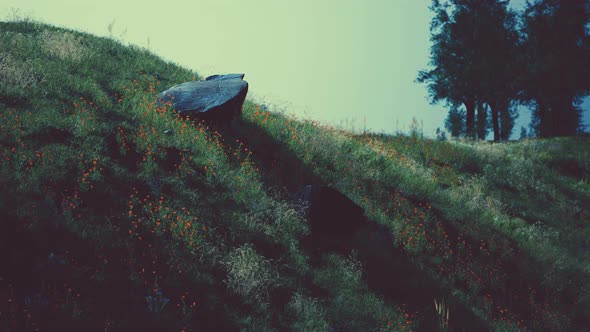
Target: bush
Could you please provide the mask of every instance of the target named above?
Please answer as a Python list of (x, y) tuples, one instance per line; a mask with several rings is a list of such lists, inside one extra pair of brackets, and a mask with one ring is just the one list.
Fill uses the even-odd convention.
[(288, 309), (295, 314), (296, 320), (292, 327), (294, 331), (325, 331), (329, 329), (329, 324), (325, 317), (325, 310), (319, 305), (317, 300), (312, 298), (307, 297), (299, 293), (295, 293), (288, 304)]
[(257, 254), (251, 245), (247, 244), (235, 249), (229, 254), (224, 264), (227, 269), (228, 274), (226, 282), (227, 286), (235, 293), (241, 296), (247, 301), (253, 300), (254, 302), (263, 303), (268, 299), (269, 290), (275, 285), (277, 274), (273, 269), (269, 261)]

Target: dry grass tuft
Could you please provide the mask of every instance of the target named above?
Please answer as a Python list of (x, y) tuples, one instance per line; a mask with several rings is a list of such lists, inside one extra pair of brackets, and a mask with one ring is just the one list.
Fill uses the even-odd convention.
[(0, 53), (0, 86), (27, 89), (33, 87), (39, 82), (39, 78), (33, 71), (30, 60), (21, 61), (16, 59), (9, 54), (5, 53)]
[(249, 245), (245, 245), (236, 249), (228, 255), (225, 265), (228, 271), (228, 276), (226, 283), (229, 289), (247, 299), (254, 300), (255, 302), (262, 303), (266, 301), (268, 297), (268, 291), (273, 285), (276, 277), (276, 273), (272, 268), (270, 262), (263, 257), (257, 254), (255, 250)]
[(87, 47), (82, 42), (83, 38), (68, 32), (54, 32), (46, 30), (40, 36), (44, 48), (47, 53), (62, 60), (68, 60), (76, 62), (81, 61), (89, 53)]

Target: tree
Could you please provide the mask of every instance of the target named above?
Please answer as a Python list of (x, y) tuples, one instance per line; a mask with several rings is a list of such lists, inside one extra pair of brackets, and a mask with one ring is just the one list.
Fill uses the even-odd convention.
[(466, 132), (465, 125), (465, 111), (461, 110), (458, 106), (453, 106), (450, 110), (445, 121), (445, 127), (450, 133), (452, 137), (457, 137), (464, 136)]
[(493, 131), (494, 141), (506, 140), (510, 137), (515, 119), (517, 115), (516, 108), (512, 107), (512, 101), (518, 98), (518, 84), (521, 80), (517, 72), (520, 67), (519, 46), (519, 34), (517, 28), (517, 14), (507, 8), (508, 1), (499, 1), (486, 7), (489, 12), (486, 16), (487, 20), (480, 23), (485, 26), (483, 37), (487, 42), (481, 51), (484, 56), (484, 65), (482, 70), (485, 74), (484, 91), (485, 99), (490, 108), (491, 118), (491, 126)]
[[(432, 4), (430, 8), (435, 14), (430, 27), (432, 47), (431, 45), (430, 64), (434, 69), (426, 71), (420, 71), (417, 80), (420, 83), (428, 83), (428, 89), (431, 100), (433, 104), (443, 100), (451, 106), (446, 127), (450, 130), (452, 136), (458, 136), (460, 133), (459, 127), (456, 122), (457, 109), (458, 105), (464, 104), (467, 111), (467, 127), (473, 129), (473, 110), (475, 103), (474, 99), (469, 91), (464, 79), (461, 76), (463, 63), (461, 59), (463, 51), (463, 46), (460, 39), (453, 37), (454, 23), (447, 11), (451, 4), (441, 2), (437, 0), (433, 0)], [(450, 122), (453, 126), (449, 127)]]
[(590, 2), (582, 0), (537, 0), (532, 2), (528, 2), (524, 14), (524, 23), (523, 32), (525, 39), (523, 46), (526, 62), (526, 76), (523, 88), (523, 99), (532, 102), (535, 108), (535, 130), (539, 136), (544, 137), (574, 135), (580, 128), (580, 113), (579, 104), (582, 97), (590, 93), (590, 40), (587, 26), (590, 22)]
[(507, 105), (502, 107), (499, 116), (499, 136), (500, 140), (505, 141), (509, 139), (512, 133), (514, 126), (515, 121), (518, 116), (515, 101)]
[[(444, 100), (450, 106), (465, 105), (465, 129), (467, 137), (485, 138), (487, 113), (483, 103), (487, 103), (492, 111), (492, 121), (494, 125), (494, 139), (500, 139), (498, 109), (498, 105), (514, 96), (512, 85), (506, 83), (511, 73), (508, 64), (513, 58), (516, 39), (514, 14), (507, 9), (507, 1), (491, 0), (451, 0), (443, 3), (438, 0), (433, 0), (431, 9), (435, 14), (431, 24), (431, 44), (430, 64), (434, 69), (420, 71), (416, 80), (420, 83), (427, 83), (432, 104)], [(475, 118), (476, 106), (478, 110), (478, 119)]]
[(477, 105), (477, 115), (476, 128), (477, 138), (482, 140), (486, 138), (488, 130), (488, 121), (486, 105), (482, 102), (478, 102)]

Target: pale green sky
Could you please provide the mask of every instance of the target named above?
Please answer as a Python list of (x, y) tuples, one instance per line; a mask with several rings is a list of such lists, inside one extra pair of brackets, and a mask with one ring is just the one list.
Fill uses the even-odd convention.
[(63, 0), (3, 0), (0, 10), (0, 17), (6, 17), (11, 8), (18, 8), (23, 13), (48, 23), (105, 36), (109, 34), (107, 27), (115, 19), (113, 33), (124, 41), (145, 47), (149, 37), (151, 50), (162, 57), (194, 70), (205, 76), (217, 73), (245, 73), (250, 86), (249, 96), (298, 115), (337, 125), (352, 121), (356, 129), (361, 129), (365, 120), (367, 128), (376, 131), (394, 132), (398, 129), (407, 130), (413, 116), (423, 121), (425, 134), (432, 135), (437, 127), (443, 127), (446, 110), (443, 105), (428, 105), (426, 86), (414, 83), (418, 70), (426, 68), (430, 43), (428, 27), (432, 16), (428, 8), (431, 0), (185, 0), (181, 1)]

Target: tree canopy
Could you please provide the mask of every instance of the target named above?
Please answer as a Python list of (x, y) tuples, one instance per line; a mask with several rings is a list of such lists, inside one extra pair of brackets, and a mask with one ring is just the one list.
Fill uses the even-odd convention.
[(522, 32), (524, 39), (523, 48), (525, 79), (522, 89), (523, 100), (533, 102), (537, 119), (535, 128), (538, 135), (543, 137), (556, 136), (574, 135), (580, 127), (580, 110), (578, 105), (582, 97), (590, 93), (590, 40), (589, 36), (590, 10), (590, 2), (582, 0), (538, 0), (528, 3), (524, 13), (524, 22)]
[[(436, 14), (431, 23), (431, 48), (430, 65), (433, 69), (420, 71), (417, 81), (421, 83), (427, 83), (432, 104), (443, 100), (449, 105), (455, 107), (462, 104), (466, 110), (466, 136), (485, 138), (487, 113), (483, 103), (487, 103), (491, 107), (495, 139), (500, 139), (498, 111), (515, 93), (513, 84), (505, 84), (511, 72), (509, 64), (516, 51), (517, 35), (515, 31), (515, 14), (506, 8), (508, 1), (484, 0), (454, 0), (443, 2), (434, 0), (430, 9)], [(477, 123), (475, 119), (476, 108), (478, 113)]]
[[(445, 102), (450, 108), (448, 124), (454, 123), (452, 134), (482, 139), (486, 137), (488, 128), (493, 128), (494, 140), (505, 140), (510, 137), (517, 115), (516, 108), (520, 102), (535, 107), (534, 127), (539, 136), (554, 136), (575, 135), (580, 126), (580, 112), (579, 105), (581, 98), (590, 93), (590, 0), (536, 0), (528, 3), (520, 15), (509, 8), (507, 0), (433, 0), (430, 8), (434, 13), (430, 28), (431, 36), (430, 68), (419, 72), (417, 82), (427, 84), (431, 103)], [(464, 125), (459, 127), (457, 106), (465, 108)]]

